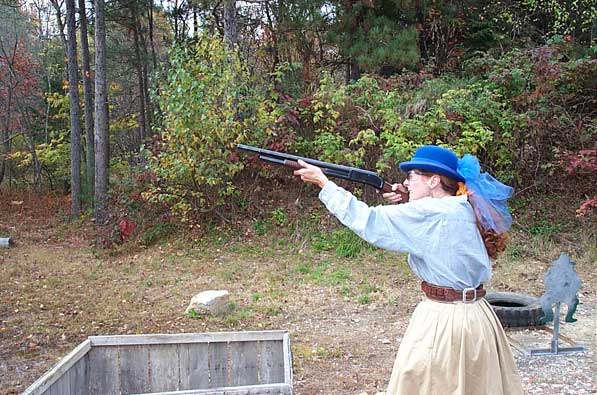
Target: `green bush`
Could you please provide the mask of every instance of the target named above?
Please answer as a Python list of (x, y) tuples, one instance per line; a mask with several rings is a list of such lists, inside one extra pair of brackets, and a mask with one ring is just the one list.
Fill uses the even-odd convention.
[(170, 64), (158, 100), (163, 111), (162, 126), (158, 138), (150, 149), (143, 149), (148, 159), (148, 167), (157, 177), (157, 182), (145, 192), (144, 196), (151, 201), (166, 203), (178, 217), (185, 221), (200, 212), (208, 212), (224, 202), (225, 198), (235, 194), (235, 188), (232, 179), (243, 167), (242, 161), (234, 160), (234, 149), (236, 144), (245, 141), (263, 141), (271, 130), (270, 126), (277, 114), (268, 107), (268, 102), (253, 84), (243, 63), (236, 52), (226, 50), (219, 37), (201, 36), (194, 46), (174, 46), (169, 55)]
[(513, 111), (504, 94), (493, 85), (476, 82), (470, 78), (458, 79), (451, 77), (429, 79), (417, 89), (403, 91), (391, 86), (385, 89), (380, 88), (379, 81), (371, 76), (366, 76), (348, 85), (338, 85), (329, 77), (324, 77), (318, 89), (313, 95), (306, 108), (301, 109), (303, 128), (297, 130), (298, 139), (294, 147), (297, 151), (329, 161), (355, 166), (376, 169), (381, 172), (396, 173), (396, 163), (408, 159), (417, 147), (424, 144), (439, 144), (454, 149), (458, 154), (471, 153), (479, 156), (491, 166), (493, 172), (501, 178), (508, 180), (514, 177), (510, 167), (513, 160), (513, 133), (523, 125), (523, 119)]

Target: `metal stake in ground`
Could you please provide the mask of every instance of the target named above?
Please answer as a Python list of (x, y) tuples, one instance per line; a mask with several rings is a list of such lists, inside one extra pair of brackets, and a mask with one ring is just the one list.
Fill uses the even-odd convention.
[[(567, 254), (561, 254), (557, 260), (552, 262), (552, 266), (545, 275), (544, 282), (547, 290), (541, 298), (542, 309), (545, 313), (546, 322), (554, 321), (553, 337), (549, 349), (536, 349), (530, 350), (530, 355), (544, 355), (563, 354), (586, 351), (585, 346), (559, 347), (560, 308), (562, 302), (568, 304), (568, 309), (566, 317), (566, 322), (575, 322), (573, 315), (577, 307), (578, 301), (577, 293), (581, 286), (581, 282), (579, 276), (574, 270), (575, 263), (571, 261)], [(555, 313), (553, 312), (552, 307), (555, 303)]]

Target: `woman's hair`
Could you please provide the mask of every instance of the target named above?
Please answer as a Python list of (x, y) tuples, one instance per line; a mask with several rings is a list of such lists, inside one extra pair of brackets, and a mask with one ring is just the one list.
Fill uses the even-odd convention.
[[(505, 233), (498, 234), (492, 230), (484, 230), (480, 225), (479, 218), (477, 218), (477, 226), (484, 242), (488, 254), (490, 258), (495, 259), (499, 256), (500, 253), (504, 251), (508, 240), (508, 235)], [(440, 184), (443, 190), (454, 196), (465, 194), (467, 193), (464, 183), (457, 181), (450, 177), (427, 171), (417, 169), (415, 173), (426, 176), (438, 175), (440, 178)], [(473, 204), (469, 198), (469, 203)]]

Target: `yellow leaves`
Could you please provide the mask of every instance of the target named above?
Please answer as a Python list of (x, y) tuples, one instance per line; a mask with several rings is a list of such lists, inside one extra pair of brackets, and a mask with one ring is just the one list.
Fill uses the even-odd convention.
[(15, 151), (17, 152), (10, 153), (6, 155), (7, 159), (16, 163), (18, 167), (24, 167), (29, 166), (32, 162), (32, 157), (31, 153), (24, 151)]
[(127, 114), (119, 118), (111, 119), (110, 125), (110, 129), (111, 133), (119, 131), (124, 131), (137, 129), (139, 127), (136, 114)]

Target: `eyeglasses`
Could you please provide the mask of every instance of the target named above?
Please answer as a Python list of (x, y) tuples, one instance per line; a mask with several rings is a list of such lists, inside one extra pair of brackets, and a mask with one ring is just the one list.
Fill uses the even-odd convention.
[(415, 175), (423, 175), (421, 172), (415, 169), (411, 170), (410, 169), (407, 173), (406, 178), (409, 182), (413, 179)]

